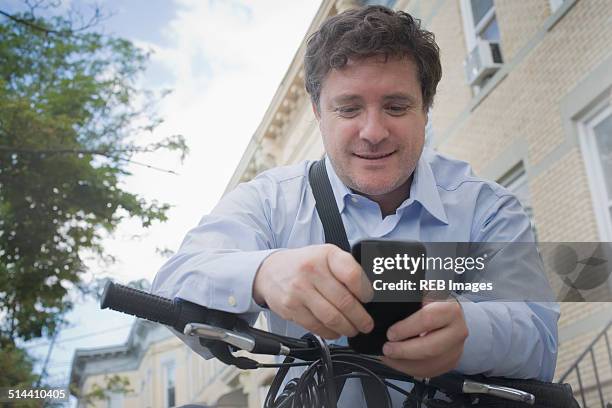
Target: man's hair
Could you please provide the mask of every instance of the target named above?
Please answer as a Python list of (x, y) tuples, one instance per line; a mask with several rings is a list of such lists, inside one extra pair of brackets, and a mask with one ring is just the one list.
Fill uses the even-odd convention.
[(383, 6), (369, 6), (346, 11), (330, 18), (324, 22), (320, 29), (311, 35), (308, 41), (305, 57), (305, 87), (317, 109), (319, 109), (320, 95), (323, 80), (330, 70), (343, 68), (350, 59), (357, 60), (375, 56), (383, 56), (385, 61), (391, 58), (411, 58), (416, 65), (421, 88), (424, 110), (429, 109), (432, 105), (437, 85), (441, 78), (442, 72), (439, 53), (439, 48), (435, 42), (433, 33), (421, 28), (421, 21), (402, 11), (395, 11)]

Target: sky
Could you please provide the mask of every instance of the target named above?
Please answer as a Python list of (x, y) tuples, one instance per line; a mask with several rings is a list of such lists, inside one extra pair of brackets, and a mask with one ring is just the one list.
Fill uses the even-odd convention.
[[(158, 153), (137, 156), (135, 160), (179, 173), (174, 175), (135, 165), (129, 166), (133, 174), (121, 182), (124, 188), (145, 198), (171, 204), (167, 222), (143, 229), (138, 221), (126, 221), (103, 242), (107, 252), (116, 257), (117, 262), (111, 265), (90, 261), (88, 279), (94, 277), (108, 277), (120, 283), (143, 279), (152, 280), (166, 258), (158, 253), (158, 248), (176, 251), (188, 230), (196, 225), (201, 217), (212, 209), (221, 196), (267, 108), (306, 32), (320, 4), (318, 0), (295, 0), (285, 1), (263, 0), (240, 1), (236, 0), (107, 0), (98, 3), (107, 14), (112, 14), (98, 27), (104, 32), (129, 39), (141, 48), (153, 51), (147, 70), (141, 80), (143, 85), (151, 89), (172, 89), (172, 93), (158, 105), (158, 114), (165, 120), (152, 135), (142, 135), (142, 143), (176, 134), (184, 135), (191, 152), (182, 164), (177, 153)], [(118, 313), (100, 310), (94, 301), (78, 302), (74, 311), (68, 317), (70, 324), (58, 335), (48, 366), (51, 378), (57, 383), (67, 382), (74, 348), (90, 348), (120, 344), (126, 340), (132, 318)], [(41, 339), (30, 343), (30, 352), (42, 361), (49, 350), (49, 341)], [(61, 7), (66, 10), (72, 6), (86, 14), (93, 9), (89, 1), (63, 1)], [(14, 12), (24, 6), (20, 2), (13, 0), (5, 5)]]

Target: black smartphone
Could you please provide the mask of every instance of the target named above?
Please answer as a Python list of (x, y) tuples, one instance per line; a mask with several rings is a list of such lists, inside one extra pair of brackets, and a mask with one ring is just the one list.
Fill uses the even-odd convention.
[(368, 334), (361, 333), (348, 339), (349, 346), (357, 352), (370, 355), (383, 355), (382, 348), (387, 339), (387, 330), (395, 323), (411, 315), (421, 308), (422, 300), (422, 291), (420, 287), (420, 282), (425, 276), (425, 263), (426, 249), (424, 245), (417, 241), (397, 241), (368, 239), (356, 243), (352, 248), (352, 255), (362, 267), (374, 289), (374, 297), (372, 301), (363, 305), (374, 321), (374, 329)]

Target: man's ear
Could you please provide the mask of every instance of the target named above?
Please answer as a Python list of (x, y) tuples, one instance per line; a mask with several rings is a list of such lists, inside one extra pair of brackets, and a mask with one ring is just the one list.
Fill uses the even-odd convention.
[(311, 100), (311, 104), (314, 115), (318, 122), (319, 120), (320, 122), (320, 114), (319, 109), (315, 103), (315, 102)]

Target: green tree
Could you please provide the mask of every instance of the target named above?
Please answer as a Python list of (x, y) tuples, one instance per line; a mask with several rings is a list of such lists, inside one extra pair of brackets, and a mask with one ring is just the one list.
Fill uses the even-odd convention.
[[(0, 388), (10, 387), (17, 388), (21, 387), (26, 388), (31, 387), (36, 380), (36, 376), (32, 374), (33, 363), (31, 359), (24, 350), (11, 346), (6, 346), (0, 352), (0, 366), (2, 369), (0, 376)], [(39, 408), (41, 404), (34, 401), (30, 401), (16, 405), (20, 408)], [(10, 408), (16, 404), (6, 402), (0, 403), (0, 407), (5, 408)]]
[(101, 241), (105, 234), (112, 232), (125, 217), (137, 217), (146, 228), (156, 221), (164, 221), (168, 205), (146, 200), (123, 189), (119, 181), (130, 174), (127, 168), (134, 154), (165, 149), (180, 151), (182, 160), (187, 151), (183, 137), (175, 135), (159, 140), (145, 140), (161, 122), (155, 112), (155, 103), (162, 96), (140, 88), (137, 79), (146, 66), (148, 55), (127, 40), (105, 35), (96, 30), (101, 15), (96, 11), (92, 20), (82, 25), (74, 16), (52, 16), (53, 3), (45, 5), (45, 17), (40, 16), (41, 4), (14, 15), (0, 9), (0, 349), (14, 348), (16, 339), (27, 340), (53, 334), (72, 303), (67, 295), (70, 289), (82, 286), (81, 280), (86, 268), (83, 258), (85, 252), (106, 257)]

